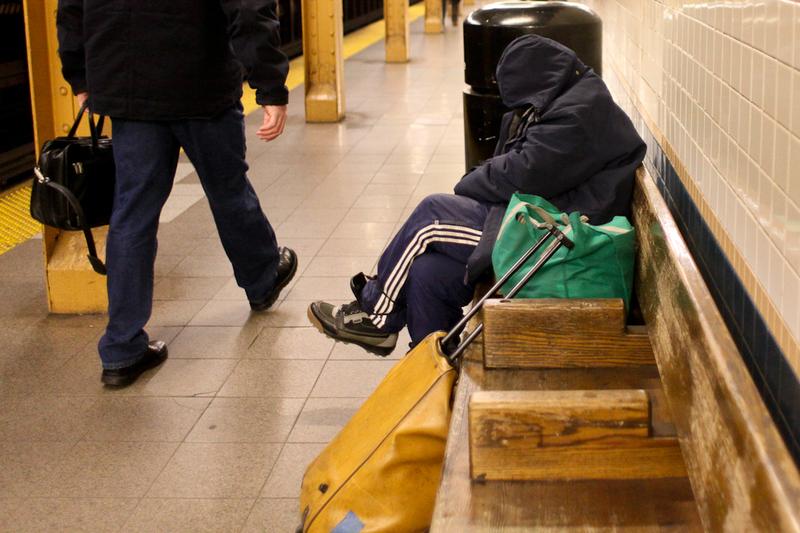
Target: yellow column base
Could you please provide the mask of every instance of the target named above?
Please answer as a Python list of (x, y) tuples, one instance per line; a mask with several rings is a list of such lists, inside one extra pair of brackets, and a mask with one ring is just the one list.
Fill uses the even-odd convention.
[[(108, 306), (106, 287), (106, 277), (95, 273), (88, 260), (85, 240), (81, 232), (62, 232), (57, 234), (51, 247), (51, 252), (46, 265), (49, 306), (51, 312), (60, 314), (73, 313), (101, 313), (106, 311)], [(93, 229), (99, 257), (104, 259), (107, 227)]]
[(410, 39), (409, 20), (409, 9), (408, 0), (384, 0), (385, 38), (385, 61), (391, 63), (404, 63), (408, 61), (409, 57), (409, 43)]
[(306, 122), (319, 123), (339, 122), (344, 116), (344, 109), (343, 98), (336, 86), (328, 84), (316, 85), (308, 90), (305, 101), (306, 118)]
[(405, 63), (409, 61), (409, 55), (407, 45), (405, 39), (396, 36), (394, 37), (387, 36), (386, 43), (386, 49), (385, 60), (389, 63)]
[(443, 33), (444, 29), (442, 20), (430, 20), (426, 19), (424, 32), (428, 34)]
[(425, 19), (424, 32), (428, 34), (435, 33), (442, 33), (444, 30), (442, 6), (442, 0), (425, 0)]

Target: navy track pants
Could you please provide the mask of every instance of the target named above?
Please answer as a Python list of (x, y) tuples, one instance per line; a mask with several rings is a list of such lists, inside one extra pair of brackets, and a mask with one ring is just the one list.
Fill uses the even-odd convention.
[(376, 278), (368, 282), (361, 294), (360, 303), (376, 326), (387, 332), (397, 332), (407, 325), (414, 346), (432, 332), (452, 328), (462, 316), (462, 308), (471, 301), (475, 285), (466, 282), (467, 265), (468, 259), (481, 238), (483, 225), (488, 214), (488, 206), (469, 198), (450, 194), (437, 194), (426, 197), (417, 207), (392, 240), (380, 258)]

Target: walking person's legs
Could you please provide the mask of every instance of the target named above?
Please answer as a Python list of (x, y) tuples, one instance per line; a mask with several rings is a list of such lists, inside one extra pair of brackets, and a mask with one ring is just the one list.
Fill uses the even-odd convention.
[(162, 344), (150, 350), (148, 337), (143, 328), (151, 316), (158, 222), (161, 210), (171, 190), (179, 153), (179, 146), (168, 126), (164, 123), (133, 121), (114, 119), (114, 156), (116, 168), (116, 183), (114, 203), (107, 240), (106, 257), (109, 310), (109, 323), (99, 345), (99, 351), (104, 370), (103, 381), (110, 385), (125, 385), (133, 381), (145, 369), (161, 362), (167, 353)]
[(248, 165), (245, 160), (245, 129), (241, 106), (237, 105), (208, 120), (188, 120), (174, 123), (173, 131), (196, 169), (209, 202), (222, 244), (231, 262), (238, 285), (244, 289), (254, 309), (261, 310), (268, 308), (276, 299), (280, 290), (290, 281), (297, 268), (297, 260), (294, 252), (286, 248), (279, 248), (274, 231), (263, 211), (258, 198), (247, 176)]

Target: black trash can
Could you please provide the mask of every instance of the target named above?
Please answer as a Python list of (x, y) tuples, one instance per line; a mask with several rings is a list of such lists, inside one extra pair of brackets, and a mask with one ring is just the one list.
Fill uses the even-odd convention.
[(577, 2), (532, 0), (500, 2), (488, 5), (471, 13), (464, 21), (465, 81), (470, 87), (464, 91), (465, 158), (467, 171), (493, 155), (499, 132), (502, 115), (509, 110), (501, 102), (495, 77), (496, 66), (503, 51), (509, 43), (518, 37), (527, 34), (535, 34), (555, 40), (574, 50), (580, 59), (602, 76), (602, 23), (600, 17), (588, 7)]

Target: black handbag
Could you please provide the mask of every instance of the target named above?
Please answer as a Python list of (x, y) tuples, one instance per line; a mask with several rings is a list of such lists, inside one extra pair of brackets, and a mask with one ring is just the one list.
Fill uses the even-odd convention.
[(81, 108), (67, 136), (44, 142), (35, 172), (32, 188), (30, 210), (31, 216), (44, 224), (64, 230), (83, 231), (88, 249), (88, 258), (94, 270), (101, 275), (107, 274), (105, 266), (98, 256), (90, 228), (109, 224), (111, 215), (115, 182), (115, 169), (111, 139), (102, 135), (105, 117), (101, 116), (96, 125), (92, 111), (88, 112), (91, 137), (75, 137), (77, 128), (87, 108), (85, 103)]

